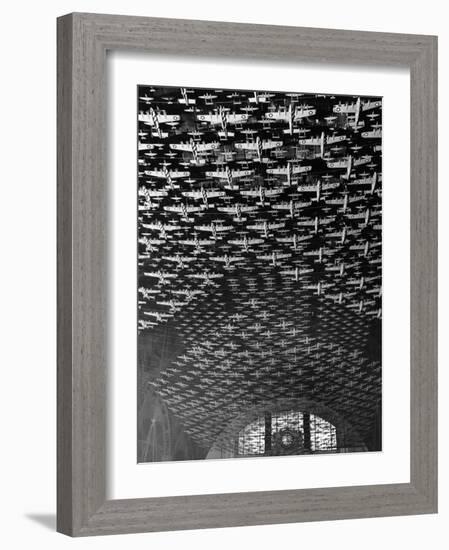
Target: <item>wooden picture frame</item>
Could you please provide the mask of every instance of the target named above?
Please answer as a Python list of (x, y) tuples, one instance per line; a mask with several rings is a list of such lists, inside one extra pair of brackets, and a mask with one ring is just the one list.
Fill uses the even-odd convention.
[[(429, 36), (121, 16), (75, 13), (58, 18), (58, 448), (57, 530), (75, 536), (220, 527), (431, 513), (437, 512), (437, 37)], [(106, 377), (108, 361), (106, 342), (107, 289), (105, 284), (107, 270), (107, 200), (105, 131), (106, 51), (116, 49), (142, 52), (235, 58), (241, 56), (258, 59), (401, 66), (409, 67), (411, 77), (411, 366), (411, 474), (409, 483), (118, 500), (106, 500)]]

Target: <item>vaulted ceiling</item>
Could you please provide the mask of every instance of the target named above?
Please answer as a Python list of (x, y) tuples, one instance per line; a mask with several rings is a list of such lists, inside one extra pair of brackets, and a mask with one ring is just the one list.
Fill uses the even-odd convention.
[(140, 396), (149, 388), (160, 397), (191, 439), (204, 448), (211, 447), (231, 421), (258, 403), (288, 399), (308, 399), (324, 405), (350, 421), (363, 437), (369, 433), (381, 392), (381, 99), (375, 98), (221, 90), (139, 87), (139, 297), (139, 342)]

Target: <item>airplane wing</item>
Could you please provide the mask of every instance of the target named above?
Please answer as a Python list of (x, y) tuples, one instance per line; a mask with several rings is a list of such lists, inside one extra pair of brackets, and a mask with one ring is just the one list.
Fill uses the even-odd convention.
[(302, 139), (299, 139), (298, 142), (301, 145), (306, 145), (319, 146), (321, 142), (320, 138), (306, 138)]
[(276, 237), (277, 242), (288, 243), (293, 241), (293, 237)]
[(190, 176), (190, 172), (186, 171), (171, 171), (170, 173), (170, 177), (175, 178), (179, 178), (186, 177)]
[(322, 190), (327, 190), (336, 188), (341, 184), (338, 182), (334, 182), (336, 183), (325, 183), (321, 185)]
[(362, 103), (362, 111), (372, 110), (373, 109), (381, 106), (382, 105), (382, 101), (368, 101), (364, 103)]
[(240, 193), (241, 195), (248, 196), (259, 196), (260, 191), (259, 190), (251, 189), (249, 190), (241, 190)]
[(224, 196), (226, 195), (226, 193), (222, 191), (206, 191), (206, 194), (208, 198), (214, 198)]
[(201, 115), (197, 115), (197, 119), (201, 122), (209, 122), (212, 124), (221, 124), (222, 120), (221, 116), (218, 114), (199, 114)]
[(143, 143), (139, 143), (138, 146), (138, 150), (141, 151), (154, 149), (154, 145), (150, 144)]
[(316, 114), (316, 109), (301, 109), (297, 111), (296, 112), (294, 116), (294, 120), (296, 120), (307, 117), (312, 116)]
[(145, 195), (147, 195), (150, 197), (160, 197), (167, 196), (168, 193), (166, 191), (162, 190), (149, 189), (145, 191)]
[(174, 150), (189, 151), (189, 152), (192, 151), (192, 146), (189, 144), (185, 143), (182, 143), (178, 144), (170, 144), (170, 148)]
[(266, 169), (267, 173), (274, 174), (287, 174), (288, 172), (288, 168), (286, 167), (279, 167), (281, 168), (276, 168)]
[(353, 164), (354, 162), (354, 166), (357, 166), (369, 163), (372, 159), (372, 157), (370, 156), (365, 156), (367, 157), (363, 157), (355, 159), (354, 158)]
[(160, 170), (150, 170), (146, 171), (146, 173), (151, 176), (158, 177), (165, 177), (165, 172)]
[(150, 114), (148, 113), (139, 113), (138, 116), (138, 120), (147, 124), (152, 125), (154, 124), (154, 122)]
[(294, 174), (308, 172), (312, 170), (312, 166), (293, 166), (292, 169), (292, 173)]
[(283, 145), (283, 142), (281, 141), (264, 141), (266, 142), (262, 142), (262, 148), (265, 149), (269, 149), (279, 147)]
[(224, 262), (229, 261), (227, 262), (232, 262), (241, 261), (245, 259), (242, 257), (234, 256), (230, 256), (227, 258), (223, 256), (213, 256), (211, 259), (215, 261)]
[(191, 198), (198, 199), (202, 198), (202, 194), (201, 191), (189, 191), (185, 192), (182, 192), (182, 195)]
[(160, 229), (160, 227), (156, 224), (150, 223), (152, 224), (146, 224), (142, 223), (142, 227), (148, 229)]
[(315, 184), (308, 184), (310, 185), (305, 184), (307, 185), (302, 185), (297, 187), (297, 191), (299, 192), (308, 193), (315, 193), (317, 190), (317, 185)]
[(209, 177), (227, 178), (228, 176), (226, 172), (224, 171), (206, 171), (206, 176)]
[(362, 132), (361, 136), (364, 138), (381, 138), (382, 136), (382, 130), (380, 129), (375, 129), (370, 131), (364, 132)]
[(326, 143), (328, 144), (332, 144), (341, 142), (347, 140), (347, 136), (342, 135), (340, 136), (330, 136), (327, 138), (326, 139)]
[(357, 105), (355, 103), (353, 104), (344, 104), (334, 105), (333, 110), (334, 113), (355, 113), (357, 109)]
[(294, 208), (294, 203), (292, 206), (291, 203), (283, 202), (281, 203), (274, 204), (273, 203), (272, 208), (279, 210), (281, 210), (285, 209), (285, 210), (289, 209), (293, 206)]
[(230, 114), (226, 117), (228, 122), (232, 124), (235, 124), (240, 122), (244, 122), (248, 120), (249, 116), (248, 114), (237, 114), (233, 113), (235, 114)]
[(205, 151), (214, 150), (218, 149), (220, 146), (219, 144), (214, 142), (215, 143), (199, 143), (196, 145), (197, 151), (201, 152)]
[(272, 196), (276, 196), (280, 194), (285, 190), (283, 189), (279, 189), (273, 188), (275, 189), (270, 189), (264, 190), (264, 192), (265, 196), (269, 197)]
[(234, 145), (236, 149), (255, 150), (257, 150), (258, 147), (256, 143), (248, 142), (244, 142), (246, 143), (235, 143)]
[(213, 231), (213, 227), (210, 225), (200, 225), (198, 226), (194, 226), (195, 229), (199, 231), (208, 231), (212, 232)]
[(348, 165), (348, 160), (346, 159), (347, 160), (331, 161), (327, 161), (327, 166), (330, 168), (346, 168)]
[(232, 171), (232, 176), (237, 178), (248, 176), (252, 174), (252, 170), (235, 170), (237, 171)]
[(283, 222), (280, 222), (276, 223), (269, 223), (268, 226), (271, 229), (276, 229), (285, 227), (285, 223)]
[(180, 115), (172, 115), (162, 114), (158, 114), (157, 117), (158, 121), (162, 123), (167, 123), (176, 122), (180, 121), (181, 118)]
[(290, 116), (288, 112), (280, 111), (273, 111), (265, 114), (266, 118), (273, 120), (289, 120)]

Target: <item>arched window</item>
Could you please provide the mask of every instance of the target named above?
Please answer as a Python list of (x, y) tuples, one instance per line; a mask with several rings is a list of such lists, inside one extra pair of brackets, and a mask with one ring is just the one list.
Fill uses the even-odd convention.
[(315, 414), (294, 410), (278, 412), (270, 412), (258, 417), (239, 431), (237, 445), (237, 456), (283, 455), (328, 452), (335, 452), (337, 448), (337, 428), (329, 422)]

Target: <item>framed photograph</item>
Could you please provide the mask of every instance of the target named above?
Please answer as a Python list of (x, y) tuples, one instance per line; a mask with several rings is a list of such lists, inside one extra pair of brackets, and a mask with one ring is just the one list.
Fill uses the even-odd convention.
[(58, 532), (77, 536), (431, 513), (437, 509), (437, 38), (427, 36), (74, 13), (58, 18)]

